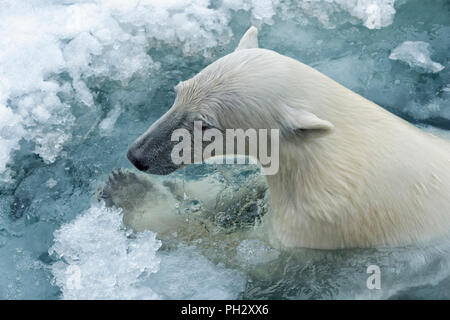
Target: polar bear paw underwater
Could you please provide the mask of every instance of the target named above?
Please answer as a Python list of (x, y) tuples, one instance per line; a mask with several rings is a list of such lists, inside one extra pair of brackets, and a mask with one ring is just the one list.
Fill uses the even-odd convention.
[[(175, 89), (177, 95), (173, 106), (140, 137), (133, 143), (128, 152), (128, 158), (140, 170), (149, 174), (166, 175), (182, 167), (172, 162), (170, 157), (174, 142), (169, 139), (175, 129), (184, 128), (192, 132), (195, 120), (202, 120), (210, 127), (223, 131), (227, 129), (280, 129), (279, 171), (275, 174), (267, 176), (271, 209), (267, 216), (271, 239), (285, 247), (302, 247), (328, 249), (359, 247), (396, 246), (425, 243), (448, 235), (450, 228), (450, 142), (423, 131), (341, 85), (305, 64), (267, 49), (258, 48), (257, 29), (252, 26), (242, 38), (236, 50), (212, 63), (191, 79), (181, 82)], [(139, 178), (134, 192), (146, 195), (140, 203), (130, 205), (128, 211), (135, 211), (152, 203), (157, 208), (164, 199), (170, 199), (176, 193), (161, 190)], [(183, 220), (170, 213), (168, 218), (158, 214), (163, 219), (174, 219), (170, 225), (184, 224)], [(138, 225), (128, 222), (138, 230), (152, 227), (144, 223)], [(210, 191), (198, 190), (210, 195), (219, 192), (212, 187)], [(154, 196), (148, 195), (154, 189)]]
[[(146, 230), (151, 230), (157, 233), (158, 237), (168, 240), (186, 241), (190, 242), (211, 237), (215, 240), (222, 240), (228, 234), (251, 229), (264, 217), (268, 210), (268, 188), (264, 179), (257, 174), (257, 170), (247, 167), (243, 170), (237, 166), (231, 166), (201, 179), (162, 178), (120, 169), (112, 173), (105, 184), (97, 192), (97, 199), (104, 202), (107, 207), (117, 207), (123, 210), (123, 221), (126, 226), (138, 232)], [(246, 173), (246, 183), (239, 186), (233, 180), (232, 176), (237, 176)], [(232, 241), (237, 241), (243, 237), (237, 237)]]

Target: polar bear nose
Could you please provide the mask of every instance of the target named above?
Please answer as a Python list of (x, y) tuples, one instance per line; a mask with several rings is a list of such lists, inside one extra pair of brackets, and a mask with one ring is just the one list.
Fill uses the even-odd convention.
[(133, 151), (133, 149), (129, 149), (127, 153), (127, 157), (132, 164), (139, 170), (144, 172), (148, 170), (149, 168), (150, 167), (138, 159)]

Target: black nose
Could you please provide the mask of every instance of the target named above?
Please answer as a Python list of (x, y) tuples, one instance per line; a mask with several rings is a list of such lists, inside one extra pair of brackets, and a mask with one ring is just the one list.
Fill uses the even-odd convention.
[(127, 157), (132, 164), (139, 170), (144, 172), (148, 170), (149, 168), (149, 166), (145, 164), (136, 157), (135, 157), (134, 153), (132, 149), (130, 149), (127, 154)]

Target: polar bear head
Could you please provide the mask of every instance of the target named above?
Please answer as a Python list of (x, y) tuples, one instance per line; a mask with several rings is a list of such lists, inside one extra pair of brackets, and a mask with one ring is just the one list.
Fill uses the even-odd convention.
[(142, 135), (131, 146), (127, 155), (129, 159), (139, 170), (154, 174), (169, 174), (182, 166), (173, 162), (170, 153), (178, 142), (170, 140), (174, 131), (181, 128), (193, 132), (196, 124), (201, 123), (200, 131), (214, 128), (222, 132), (228, 129), (279, 129), (281, 141), (279, 145), (287, 145), (288, 141), (303, 143), (325, 135), (332, 131), (333, 125), (322, 117), (323, 113), (316, 109), (309, 103), (312, 92), (308, 88), (309, 78), (302, 79), (302, 70), (306, 66), (295, 60), (270, 50), (258, 48), (257, 29), (252, 26), (244, 35), (235, 51), (219, 59), (208, 66), (191, 79), (181, 82), (175, 87), (176, 97), (173, 106)]

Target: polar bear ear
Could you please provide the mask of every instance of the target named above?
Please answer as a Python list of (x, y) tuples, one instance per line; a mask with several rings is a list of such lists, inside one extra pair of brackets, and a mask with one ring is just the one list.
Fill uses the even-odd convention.
[(288, 106), (288, 111), (286, 117), (287, 126), (286, 126), (290, 133), (292, 133), (299, 137), (306, 138), (316, 138), (321, 137), (328, 134), (332, 132), (335, 126), (330, 122), (326, 120), (321, 119), (314, 114), (310, 112), (300, 109), (295, 109)]
[(244, 49), (258, 48), (259, 47), (258, 42), (258, 30), (256, 27), (252, 26), (246, 32), (241, 39), (236, 49), (234, 50), (236, 51)]

